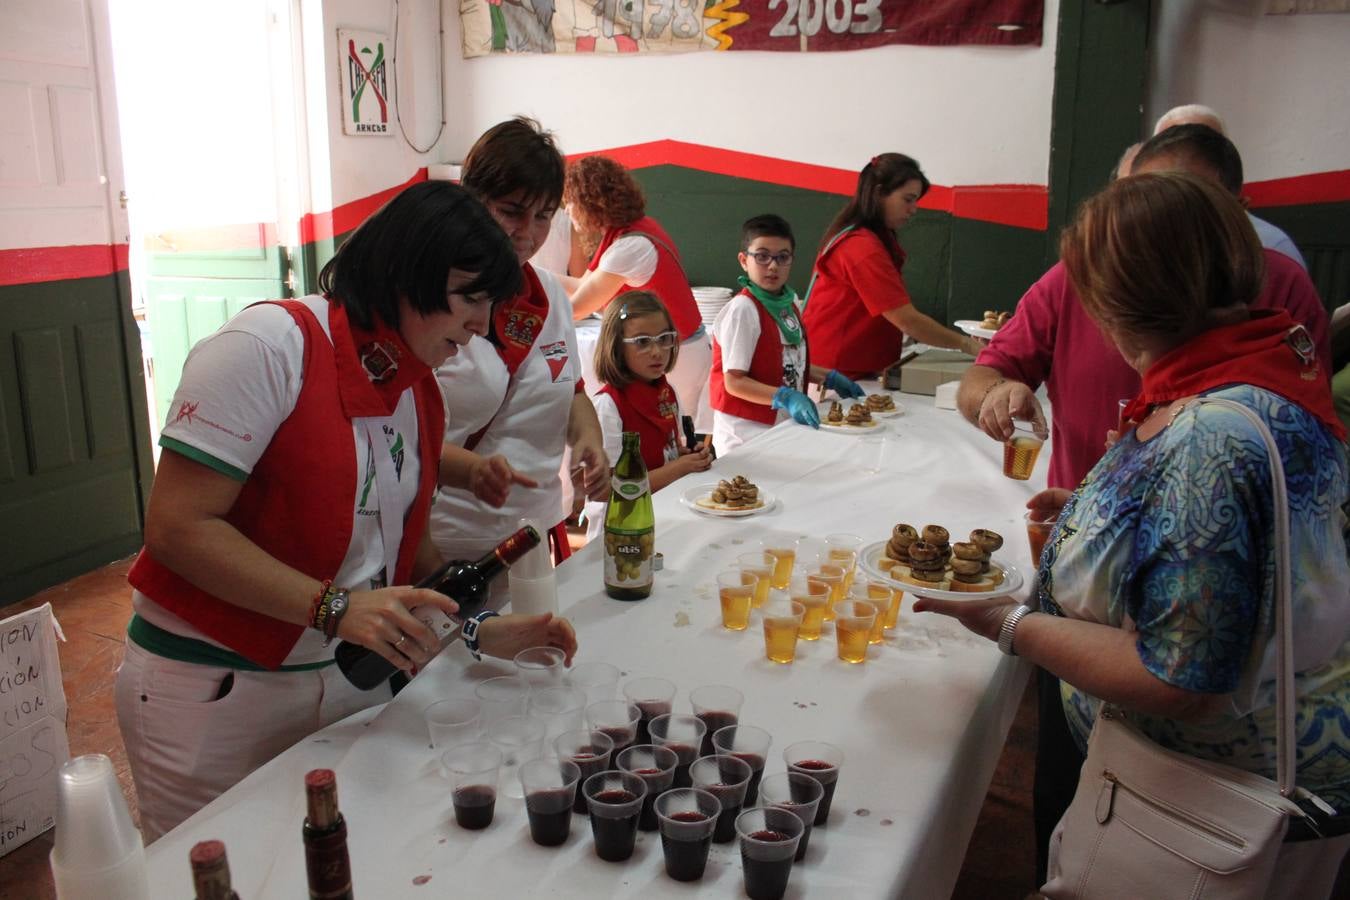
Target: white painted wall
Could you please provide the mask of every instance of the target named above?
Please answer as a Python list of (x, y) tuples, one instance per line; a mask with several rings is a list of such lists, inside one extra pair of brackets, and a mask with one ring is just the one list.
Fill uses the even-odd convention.
[[(573, 153), (664, 139), (672, 139), (838, 168), (859, 170), (876, 152), (901, 151), (916, 157), (936, 184), (1047, 183), (1055, 37), (1059, 0), (1046, 0), (1044, 43), (1039, 47), (939, 47), (895, 46), (840, 53), (710, 52), (618, 58), (614, 56), (533, 55), (463, 59), (460, 53), (460, 26), (454, 4), (447, 0), (446, 66), (449, 133), (443, 144), (446, 161), (460, 160), (479, 133), (517, 112), (532, 115), (556, 132), (564, 152)], [(784, 109), (816, 111), (814, 122), (789, 129), (782, 124)]]
[(1158, 4), (1146, 117), (1149, 127), (1161, 113), (1178, 104), (1198, 102), (1214, 107), (1223, 117), (1229, 135), (1242, 154), (1247, 181), (1256, 181), (1350, 168), (1350, 14), (1260, 15), (1251, 0), (1178, 0)]

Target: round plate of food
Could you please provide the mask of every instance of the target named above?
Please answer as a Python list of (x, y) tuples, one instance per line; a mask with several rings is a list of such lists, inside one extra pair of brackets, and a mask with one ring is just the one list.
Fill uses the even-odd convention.
[(727, 497), (725, 488), (729, 482), (724, 481), (716, 483), (706, 483), (692, 486), (681, 493), (681, 502), (695, 512), (716, 517), (745, 517), (767, 512), (776, 505), (776, 498), (770, 493), (756, 487), (755, 497)]
[(997, 332), (997, 329), (991, 329), (983, 326), (980, 321), (970, 320), (958, 320), (953, 322), (953, 325), (969, 335), (987, 340), (992, 339)]
[[(846, 401), (847, 406), (839, 401), (827, 400), (819, 404), (820, 430), (857, 435), (874, 432), (881, 424), (863, 401)], [(836, 417), (831, 420), (832, 413)]]
[(865, 572), (873, 577), (884, 579), (898, 588), (918, 596), (941, 599), (968, 600), (1007, 595), (1016, 592), (1024, 585), (1024, 577), (1018, 568), (999, 556), (990, 556), (990, 569), (975, 583), (965, 584), (955, 580), (949, 566), (940, 581), (926, 582), (915, 578), (907, 565), (896, 563), (885, 556), (886, 540), (864, 546), (860, 554), (860, 563)]
[(869, 394), (864, 400), (872, 417), (885, 419), (899, 416), (905, 413), (905, 407), (896, 400), (890, 393)]

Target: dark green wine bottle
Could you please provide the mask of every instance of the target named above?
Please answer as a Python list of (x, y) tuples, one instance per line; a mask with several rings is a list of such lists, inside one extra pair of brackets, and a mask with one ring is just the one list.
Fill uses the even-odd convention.
[(644, 599), (650, 595), (653, 583), (652, 561), (654, 550), (654, 518), (648, 474), (640, 452), (640, 435), (635, 432), (624, 432), (622, 453), (612, 472), (611, 493), (606, 512), (604, 541), (605, 545), (604, 576), (606, 594), (616, 599), (629, 601)]

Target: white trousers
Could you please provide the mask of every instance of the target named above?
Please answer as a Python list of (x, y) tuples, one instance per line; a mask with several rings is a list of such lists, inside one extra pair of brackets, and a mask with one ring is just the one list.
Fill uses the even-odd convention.
[(278, 754), (310, 734), (357, 711), (390, 699), (387, 686), (363, 693), (350, 684), (335, 666), (303, 672), (250, 672), (164, 659), (128, 640), (114, 688), (118, 720), (137, 791), (143, 836), (147, 844), (164, 834)]

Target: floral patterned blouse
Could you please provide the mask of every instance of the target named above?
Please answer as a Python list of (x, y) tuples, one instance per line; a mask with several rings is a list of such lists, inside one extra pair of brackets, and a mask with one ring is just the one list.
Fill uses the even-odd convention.
[[(1040, 560), (1038, 596), (1042, 610), (1135, 631), (1138, 656), (1148, 671), (1168, 684), (1200, 693), (1232, 695), (1226, 712), (1208, 722), (1184, 722), (1136, 713), (1130, 718), (1155, 741), (1174, 750), (1236, 766), (1275, 778), (1273, 601), (1274, 567), (1271, 479), (1265, 446), (1253, 425), (1235, 410), (1192, 403), (1155, 437), (1141, 443), (1131, 431), (1099, 461), (1071, 497)], [(1297, 706), (1297, 782), (1340, 809), (1350, 810), (1350, 558), (1350, 488), (1345, 447), (1302, 408), (1264, 390), (1240, 384), (1209, 392), (1253, 409), (1272, 430), (1285, 465), (1290, 507)], [(1065, 682), (1061, 687), (1067, 720), (1080, 746), (1084, 747), (1100, 702)]]

